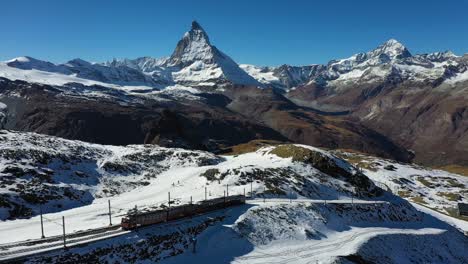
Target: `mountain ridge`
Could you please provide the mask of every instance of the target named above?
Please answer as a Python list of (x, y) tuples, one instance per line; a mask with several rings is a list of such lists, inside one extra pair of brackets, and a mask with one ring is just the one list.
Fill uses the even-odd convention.
[[(191, 29), (187, 32), (177, 44), (171, 56), (162, 58), (142, 57), (134, 59), (114, 59), (110, 61), (99, 63), (90, 63), (80, 59), (75, 59), (63, 64), (57, 64), (28, 57), (21, 57), (5, 62), (8, 66), (25, 70), (33, 69), (60, 73), (69, 75), (74, 74), (81, 77), (106, 83), (116, 83), (116, 76), (127, 81), (122, 84), (138, 84), (160, 89), (176, 84), (205, 87), (221, 85), (226, 83), (264, 87), (272, 87), (287, 91), (292, 88), (296, 88), (312, 82), (328, 86), (335, 86), (334, 82), (351, 81), (367, 70), (367, 77), (371, 79), (380, 78), (390, 75), (390, 68), (402, 81), (420, 73), (424, 77), (443, 78), (438, 82), (443, 82), (457, 75), (464, 73), (467, 69), (458, 67), (455, 62), (461, 60), (462, 56), (457, 56), (449, 51), (412, 55), (406, 47), (395, 39), (390, 39), (372, 50), (364, 53), (358, 53), (344, 59), (334, 59), (325, 64), (314, 64), (299, 66), (285, 64), (273, 67), (269, 66), (264, 67), (244, 64), (239, 65), (227, 55), (211, 44), (208, 34), (197, 21), (193, 21)], [(453, 66), (452, 75), (443, 75), (447, 66)], [(419, 66), (423, 68), (410, 68), (405, 66)], [(382, 69), (386, 64), (388, 69)]]
[[(457, 56), (449, 51), (414, 55), (401, 43), (394, 39), (389, 40), (370, 51), (356, 54), (344, 59), (333, 60), (325, 64), (315, 64), (304, 66), (281, 65), (277, 67), (260, 67), (252, 65), (238, 64), (212, 44), (206, 32), (195, 20), (190, 30), (181, 38), (171, 56), (162, 58), (141, 57), (133, 60), (125, 59), (101, 63), (90, 63), (80, 59), (75, 59), (63, 64), (56, 64), (27, 57), (23, 57), (0, 63), (0, 77), (44, 85), (30, 85), (45, 90), (58, 89), (60, 96), (97, 100), (115, 100), (119, 104), (136, 107), (161, 104), (196, 107), (206, 116), (216, 113), (216, 117), (206, 117), (205, 121), (211, 119), (219, 130), (226, 125), (220, 118), (235, 115), (236, 122), (226, 124), (237, 129), (245, 128), (245, 116), (251, 118), (256, 125), (248, 124), (248, 139), (254, 139), (253, 130), (273, 130), (289, 140), (329, 147), (343, 145), (360, 150), (373, 150), (385, 141), (415, 152), (417, 162), (440, 165), (453, 164), (467, 165), (468, 145), (465, 98), (468, 98), (468, 56)], [(3, 123), (11, 126), (13, 112), (14, 104), (3, 101), (7, 107), (2, 110)], [(361, 138), (371, 132), (383, 137), (383, 141), (375, 145), (373, 139)], [(206, 132), (202, 127), (202, 117), (191, 127)], [(196, 146), (205, 141), (197, 133)], [(20, 128), (38, 130), (24, 123)], [(79, 135), (84, 138), (96, 139), (93, 135)], [(282, 97), (270, 95), (272, 89)], [(21, 85), (14, 81), (4, 86)], [(8, 94), (0, 97), (11, 98), (11, 93), (8, 89)], [(160, 125), (150, 126), (154, 129), (163, 129)], [(68, 130), (64, 135), (77, 136)], [(282, 108), (277, 105), (289, 105), (294, 107)], [(148, 133), (146, 128), (135, 133)], [(160, 132), (148, 134), (150, 139)], [(170, 130), (182, 137), (183, 133)], [(360, 140), (367, 140), (366, 144), (360, 144)], [(371, 141), (374, 146), (368, 146)]]

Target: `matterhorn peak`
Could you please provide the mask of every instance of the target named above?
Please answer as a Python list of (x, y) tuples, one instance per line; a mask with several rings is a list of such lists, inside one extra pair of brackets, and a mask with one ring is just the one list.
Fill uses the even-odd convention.
[(243, 70), (228, 56), (211, 44), (206, 32), (197, 21), (193, 21), (190, 30), (184, 34), (183, 38), (178, 43), (171, 57), (165, 62), (163, 66), (176, 69), (172, 76), (176, 82), (190, 83), (194, 77), (199, 83), (202, 79), (206, 84), (209, 80), (212, 83), (219, 83), (225, 81), (237, 84), (243, 84), (256, 85), (260, 84), (254, 78), (250, 76)]
[(210, 43), (208, 36), (198, 22), (193, 21), (190, 31), (186, 32), (183, 37), (178, 43), (173, 53), (167, 63), (168, 66), (175, 66), (184, 67), (191, 64), (195, 61), (199, 60), (206, 61), (211, 61), (215, 55), (216, 51), (214, 47)]
[(200, 24), (195, 20), (193, 22), (192, 20), (192, 25), (191, 29), (194, 30), (200, 30), (204, 31)]
[(194, 20), (192, 23), (191, 30), (184, 35), (184, 38), (189, 38), (194, 41), (202, 41), (208, 43), (206, 44), (210, 44), (210, 42), (208, 36), (205, 31), (198, 22)]

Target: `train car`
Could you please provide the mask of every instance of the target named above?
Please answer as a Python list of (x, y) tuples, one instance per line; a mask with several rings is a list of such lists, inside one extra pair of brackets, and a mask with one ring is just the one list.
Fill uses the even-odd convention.
[(246, 198), (244, 195), (234, 195), (232, 196), (228, 196), (226, 200), (227, 206), (231, 206), (245, 204)]
[(205, 213), (216, 210), (231, 206), (245, 204), (246, 199), (244, 195), (233, 195), (231, 196), (221, 197), (203, 201), (199, 202), (199, 207), (197, 208), (197, 212), (200, 213)]
[(125, 217), (122, 218), (121, 223), (122, 228), (126, 230), (135, 229), (141, 226), (143, 226), (165, 222), (167, 219), (167, 210), (154, 210), (156, 211), (144, 212), (139, 212), (131, 214), (129, 214)]
[(227, 207), (237, 205), (244, 204), (246, 199), (244, 195), (233, 195), (224, 197), (216, 198), (199, 202), (195, 204), (190, 204), (175, 206), (165, 209), (161, 209), (148, 212), (134, 212), (122, 218), (121, 223), (122, 228), (126, 230), (135, 229), (139, 227), (175, 220), (199, 214), (207, 213), (213, 211)]
[(225, 198), (223, 197), (219, 198), (217, 198), (201, 201), (198, 204), (198, 208), (197, 206), (196, 213), (199, 214), (206, 213), (212, 211), (224, 208), (225, 204)]
[(168, 209), (167, 221), (174, 220), (186, 217), (191, 216), (195, 214), (197, 205), (193, 204), (186, 204), (188, 205), (183, 205), (172, 207)]

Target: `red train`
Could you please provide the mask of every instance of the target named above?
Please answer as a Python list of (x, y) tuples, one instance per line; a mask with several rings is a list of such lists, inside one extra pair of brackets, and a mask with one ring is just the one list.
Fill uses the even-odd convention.
[(235, 195), (229, 196), (202, 201), (194, 204), (189, 204), (171, 207), (167, 209), (163, 209), (145, 212), (138, 212), (129, 214), (121, 219), (121, 227), (126, 230), (131, 230), (143, 226), (155, 224), (179, 219), (209, 212), (219, 209), (231, 206), (244, 204), (246, 199), (244, 195)]

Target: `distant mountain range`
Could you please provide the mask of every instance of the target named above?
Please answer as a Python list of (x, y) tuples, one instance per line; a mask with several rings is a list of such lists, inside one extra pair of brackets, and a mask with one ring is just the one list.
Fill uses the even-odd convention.
[[(391, 39), (373, 50), (366, 53), (358, 53), (346, 59), (334, 60), (325, 65), (317, 64), (302, 66), (283, 65), (276, 67), (262, 67), (244, 64), (239, 65), (227, 55), (212, 45), (206, 32), (195, 20), (191, 28), (178, 43), (171, 57), (161, 58), (143, 57), (135, 59), (128, 59), (116, 60), (100, 63), (92, 63), (79, 59), (75, 59), (63, 64), (58, 65), (28, 57), (21, 57), (5, 62), (6, 66), (24, 70), (35, 70), (56, 73), (104, 83), (133, 86), (142, 85), (159, 89), (176, 84), (200, 87), (211, 87), (227, 83), (245, 85), (254, 85), (265, 88), (270, 87), (287, 90), (310, 84), (315, 84), (332, 87), (348, 85), (358, 82), (376, 82), (384, 80), (401, 81), (410, 80), (416, 82), (432, 82), (437, 85), (443, 82), (455, 83), (467, 80), (467, 56), (459, 57), (449, 51), (418, 55), (412, 55), (406, 47), (396, 40)], [(4, 72), (1, 76), (8, 77)], [(34, 81), (41, 82), (40, 78)]]
[[(468, 55), (456, 56), (451, 51), (414, 55), (401, 43), (392, 39), (369, 52), (356, 54), (346, 59), (334, 60), (326, 64), (313, 64), (305, 66), (282, 65), (277, 67), (262, 67), (237, 63), (211, 43), (205, 30), (194, 20), (191, 28), (181, 39), (170, 57), (162, 58), (145, 57), (92, 63), (77, 59), (58, 65), (28, 57), (21, 57), (0, 63), (0, 111), (0, 125), (6, 128), (39, 132), (95, 142), (112, 144), (147, 143), (217, 149), (251, 139), (262, 138), (299, 142), (333, 148), (348, 148), (407, 161), (414, 155), (417, 162), (433, 165), (468, 164)], [(120, 123), (127, 126), (114, 136), (111, 131)]]

